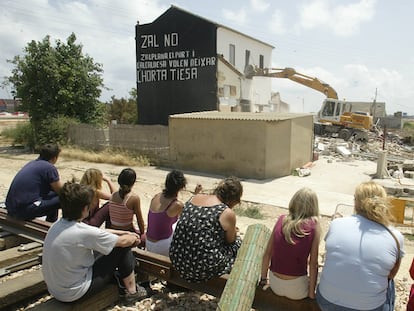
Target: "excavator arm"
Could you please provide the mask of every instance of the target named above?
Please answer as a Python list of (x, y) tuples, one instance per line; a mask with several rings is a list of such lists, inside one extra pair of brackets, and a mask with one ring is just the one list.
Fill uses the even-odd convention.
[(297, 72), (292, 68), (260, 68), (249, 66), (245, 73), (246, 78), (250, 79), (254, 76), (272, 77), (279, 78), (286, 78), (306, 86), (325, 94), (327, 98), (338, 99), (337, 93), (329, 84), (322, 81), (315, 77), (311, 77)]

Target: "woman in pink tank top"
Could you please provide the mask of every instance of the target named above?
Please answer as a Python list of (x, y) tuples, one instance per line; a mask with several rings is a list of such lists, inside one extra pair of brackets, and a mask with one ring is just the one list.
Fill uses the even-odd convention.
[(273, 292), (278, 295), (297, 300), (308, 297), (315, 300), (315, 294), (318, 270), (318, 253), (321, 230), (319, 220), (319, 211), (317, 195), (314, 191), (308, 188), (302, 188), (296, 192), (290, 201), (288, 214), (280, 216), (275, 225), (263, 257), (261, 278), (260, 285), (263, 286), (269, 284)]
[[(186, 179), (181, 171), (173, 170), (166, 177), (164, 190), (153, 197), (150, 204), (148, 215), (148, 224), (146, 236), (146, 246), (147, 250), (156, 253), (166, 256), (169, 256), (169, 249), (173, 234), (175, 224), (183, 209), (184, 204), (177, 198), (180, 191), (184, 189), (187, 183)], [(201, 191), (201, 185), (197, 185), (195, 192), (197, 193)]]
[[(136, 181), (136, 172), (131, 168), (127, 168), (122, 170), (118, 177), (118, 183), (120, 187), (118, 191), (113, 193), (109, 202), (108, 205), (110, 220), (110, 228), (114, 229), (137, 232), (141, 238), (141, 243), (137, 246), (144, 249), (145, 245), (145, 226), (140, 203), (140, 197), (131, 191)], [(136, 218), (136, 223), (138, 224), (138, 228), (135, 227), (134, 222), (134, 215)]]

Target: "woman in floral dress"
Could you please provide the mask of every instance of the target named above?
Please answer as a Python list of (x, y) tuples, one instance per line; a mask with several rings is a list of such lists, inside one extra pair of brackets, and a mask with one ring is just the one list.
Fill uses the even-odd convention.
[(198, 194), (194, 196), (186, 202), (182, 213), (175, 229), (170, 249), (170, 258), (173, 265), (184, 279), (190, 282), (197, 282), (206, 281), (210, 279), (230, 272), (241, 244), (241, 240), (237, 233), (236, 220), (236, 216), (232, 208), (240, 203), (243, 190), (241, 183), (237, 177), (228, 177), (220, 182), (212, 194)]

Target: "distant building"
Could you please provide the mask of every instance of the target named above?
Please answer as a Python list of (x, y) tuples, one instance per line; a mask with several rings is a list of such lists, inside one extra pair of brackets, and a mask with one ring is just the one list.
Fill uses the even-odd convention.
[(15, 112), (19, 110), (19, 107), (21, 103), (19, 99), (0, 99), (0, 112)]
[(271, 79), (260, 77), (249, 79), (244, 79), (244, 70), (249, 65), (265, 68), (270, 66), (273, 46), (232, 29), (183, 10), (172, 5), (168, 10), (151, 23), (136, 26), (136, 39), (138, 107), (138, 124), (158, 124), (167, 125), (169, 115), (183, 113), (218, 110), (223, 111), (273, 111), (271, 84)]
[(7, 107), (6, 102), (2, 99), (0, 99), (0, 112), (3, 112), (7, 111)]

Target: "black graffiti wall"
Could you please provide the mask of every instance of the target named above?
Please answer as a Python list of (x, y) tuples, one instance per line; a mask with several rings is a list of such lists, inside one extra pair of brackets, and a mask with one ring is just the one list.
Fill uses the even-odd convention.
[(173, 6), (151, 24), (136, 25), (137, 84), (138, 96), (138, 124), (158, 124), (167, 125), (170, 114), (212, 110), (217, 110), (217, 87), (216, 74), (217, 70), (216, 39), (216, 25), (206, 20), (174, 7)]

